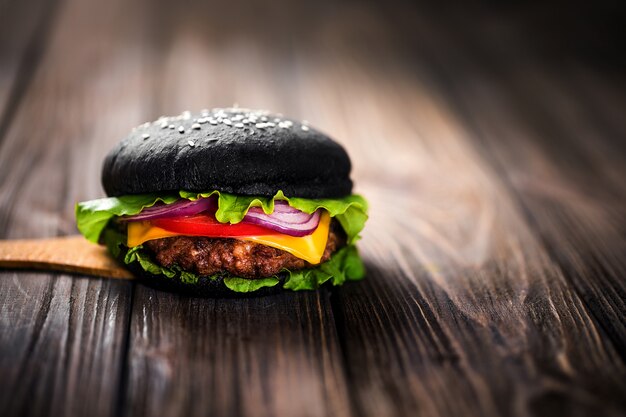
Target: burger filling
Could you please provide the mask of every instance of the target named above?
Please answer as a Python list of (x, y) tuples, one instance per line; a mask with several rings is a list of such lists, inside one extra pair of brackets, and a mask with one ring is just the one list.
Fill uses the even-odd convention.
[[(196, 283), (201, 275), (213, 279), (221, 278), (226, 286), (233, 291), (247, 292), (282, 283), (283, 288), (294, 290), (314, 289), (328, 281), (337, 286), (348, 280), (361, 279), (364, 275), (364, 268), (354, 245), (367, 218), (367, 204), (361, 196), (354, 195), (333, 199), (288, 198), (280, 191), (273, 197), (242, 196), (218, 192), (198, 193), (181, 191), (177, 194), (158, 195), (150, 194), (115, 197), (78, 203), (76, 208), (77, 224), (80, 231), (89, 240), (106, 244), (114, 256), (129, 265), (135, 264), (150, 274), (161, 275), (190, 284)], [(287, 278), (281, 282), (276, 275), (287, 273)]]
[[(228, 238), (224, 239), (192, 236), (176, 236), (147, 241), (144, 245), (152, 254), (157, 263), (168, 268), (178, 265), (186, 271), (191, 271), (199, 275), (212, 275), (225, 271), (235, 276), (253, 279), (276, 275), (284, 269), (298, 270), (316, 266), (288, 252), (262, 244), (250, 241)], [(337, 222), (332, 222), (327, 241), (320, 262), (326, 262), (341, 247), (345, 245), (345, 234)]]

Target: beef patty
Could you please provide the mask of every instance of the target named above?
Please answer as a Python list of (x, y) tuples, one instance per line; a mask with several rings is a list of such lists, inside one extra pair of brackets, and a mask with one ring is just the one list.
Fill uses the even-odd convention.
[[(259, 278), (272, 276), (278, 273), (284, 268), (292, 270), (302, 269), (315, 266), (285, 251), (257, 243), (228, 238), (213, 238), (197, 236), (176, 236), (148, 241), (143, 244), (152, 252), (155, 259), (159, 264), (165, 267), (179, 266), (184, 270), (204, 276), (226, 271), (233, 275), (245, 278)], [(335, 251), (345, 244), (345, 234), (339, 225), (333, 220), (325, 250), (321, 262), (326, 262)]]

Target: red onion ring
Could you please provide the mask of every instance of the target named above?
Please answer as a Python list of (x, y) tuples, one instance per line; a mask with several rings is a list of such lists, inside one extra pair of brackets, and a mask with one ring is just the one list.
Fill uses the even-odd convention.
[(319, 224), (321, 214), (319, 209), (312, 214), (305, 213), (288, 205), (285, 201), (280, 200), (275, 202), (274, 212), (268, 215), (259, 207), (251, 207), (242, 222), (259, 225), (291, 236), (299, 237), (308, 235), (314, 232)]
[(163, 204), (155, 205), (151, 207), (145, 208), (139, 213), (135, 215), (121, 217), (121, 221), (132, 221), (149, 220), (165, 218), (180, 217), (191, 216), (206, 211), (210, 211), (214, 212), (217, 208), (216, 201), (212, 198), (201, 198), (194, 201), (183, 199), (170, 204)]

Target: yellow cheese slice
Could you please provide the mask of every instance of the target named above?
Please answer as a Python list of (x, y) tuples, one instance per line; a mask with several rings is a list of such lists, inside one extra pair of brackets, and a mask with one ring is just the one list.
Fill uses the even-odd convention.
[(150, 221), (138, 221), (136, 222), (129, 222), (128, 227), (127, 246), (131, 248), (139, 245), (147, 241), (156, 239), (181, 235), (180, 233), (172, 232), (151, 225)]
[(312, 264), (319, 264), (322, 257), (326, 246), (329, 233), (330, 217), (327, 212), (323, 212), (318, 227), (312, 234), (301, 237), (295, 237), (283, 234), (277, 235), (269, 235), (245, 237), (240, 239), (262, 244), (283, 250)]
[[(303, 237), (295, 237), (283, 234), (237, 237), (238, 240), (250, 241), (283, 250), (291, 254), (312, 264), (319, 264), (323, 255), (326, 245), (329, 233), (330, 215), (324, 211), (321, 216), (319, 224), (315, 231), (311, 234)], [(130, 248), (144, 243), (145, 241), (168, 237), (184, 235), (180, 233), (171, 232), (164, 229), (153, 226), (147, 221), (130, 222), (128, 225), (128, 238), (127, 243)]]

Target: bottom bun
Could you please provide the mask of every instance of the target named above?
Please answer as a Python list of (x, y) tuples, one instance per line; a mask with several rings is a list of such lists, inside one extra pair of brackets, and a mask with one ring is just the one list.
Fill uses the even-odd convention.
[(197, 282), (192, 284), (183, 282), (176, 276), (171, 278), (161, 274), (157, 275), (153, 274), (142, 269), (140, 265), (134, 263), (129, 265), (125, 265), (141, 283), (147, 286), (158, 290), (177, 293), (189, 296), (193, 296), (207, 298), (245, 298), (263, 296), (284, 292), (282, 285), (287, 277), (287, 273), (282, 273), (276, 276), (280, 281), (274, 286), (261, 288), (255, 291), (244, 293), (231, 290), (224, 283), (224, 278), (228, 277), (228, 274), (214, 278), (210, 278), (205, 276), (200, 276)]

